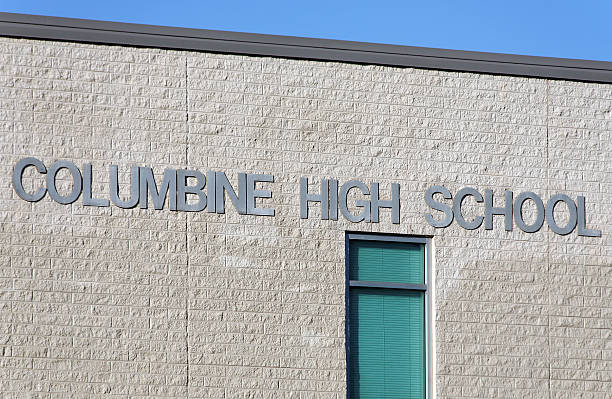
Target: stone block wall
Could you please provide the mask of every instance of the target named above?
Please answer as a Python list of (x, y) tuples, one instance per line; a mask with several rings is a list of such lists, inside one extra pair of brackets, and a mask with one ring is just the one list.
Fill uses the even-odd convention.
[[(456, 72), (47, 41), (2, 38), (0, 42), (0, 393), (7, 398), (140, 397), (189, 398), (345, 398), (345, 231), (380, 232), (433, 237), (435, 397), (440, 398), (607, 398), (612, 388), (612, 85)], [(93, 196), (108, 198), (109, 164), (119, 165), (122, 191), (128, 188), (130, 166), (151, 166), (158, 176), (167, 168), (225, 171), (234, 183), (239, 172), (274, 174), (273, 197), (262, 202), (277, 211), (275, 217), (240, 215), (230, 206), (225, 214), (175, 212), (168, 210), (84, 207), (81, 200), (64, 206), (48, 199), (32, 204), (17, 197), (10, 180), (16, 161), (30, 155), (48, 164), (60, 159), (93, 166)], [(445, 229), (434, 229), (425, 222), (424, 190), (439, 183), (454, 193), (464, 186), (494, 190), (496, 206), (502, 206), (504, 190), (533, 191), (546, 200), (556, 193), (585, 196), (589, 227), (600, 229), (603, 237), (559, 236), (545, 227), (535, 234), (503, 230), (503, 218), (495, 217), (493, 230), (464, 230), (455, 223)], [(380, 183), (381, 197), (389, 197), (391, 183), (401, 183), (401, 224), (391, 224), (390, 211), (383, 210), (378, 224), (320, 220), (318, 206), (311, 205), (311, 219), (299, 219), (299, 177), (308, 177), (314, 191), (322, 177)], [(29, 168), (23, 182), (29, 190), (41, 183), (41, 178)], [(58, 177), (62, 193), (71, 190), (63, 170)], [(481, 204), (465, 209), (466, 218), (483, 213)]]

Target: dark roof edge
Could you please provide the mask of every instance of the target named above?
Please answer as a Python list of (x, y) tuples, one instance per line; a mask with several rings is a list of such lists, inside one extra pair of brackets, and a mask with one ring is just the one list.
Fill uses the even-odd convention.
[(335, 40), (208, 30), (101, 21), (0, 12), (0, 36), (94, 43), (146, 47), (264, 56), (396, 66), (544, 78), (573, 80), (591, 82), (612, 83), (612, 62), (504, 54), (441, 49)]

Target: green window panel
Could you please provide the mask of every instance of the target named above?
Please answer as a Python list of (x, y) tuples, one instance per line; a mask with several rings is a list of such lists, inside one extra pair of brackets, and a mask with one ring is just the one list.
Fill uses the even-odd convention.
[(411, 243), (375, 241), (364, 241), (356, 240), (350, 242), (350, 263), (349, 276), (350, 280), (371, 281), (424, 284), (424, 245)]
[[(349, 397), (356, 399), (378, 398), (425, 399), (427, 378), (426, 357), (426, 336), (425, 291), (419, 290), (350, 286), (347, 325), (348, 334), (347, 357), (348, 365)], [(419, 284), (425, 284), (425, 246), (421, 244), (380, 241), (350, 240), (349, 245), (349, 280)]]
[(425, 357), (424, 292), (405, 290), (369, 288), (351, 288), (349, 303), (349, 321), (350, 341), (349, 352), (351, 396), (355, 398), (424, 398), (425, 386)]

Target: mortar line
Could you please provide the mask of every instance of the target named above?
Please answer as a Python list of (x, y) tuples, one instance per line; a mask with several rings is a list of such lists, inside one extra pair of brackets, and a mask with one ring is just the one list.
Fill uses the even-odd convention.
[[(187, 280), (185, 285), (186, 289), (185, 300), (185, 329), (186, 357), (186, 397), (189, 398), (189, 386), (190, 372), (189, 368), (190, 364), (189, 343), (189, 301), (190, 285), (189, 246), (188, 234), (189, 228), (189, 217), (187, 211), (185, 214), (185, 239), (186, 261), (186, 268)], [(188, 154), (189, 144), (188, 140), (190, 128), (189, 123), (189, 107), (188, 84), (188, 59), (185, 55), (185, 133), (185, 167), (189, 166), (189, 152)]]
[[(548, 395), (549, 399), (552, 397), (551, 389), (552, 367), (551, 350), (552, 352), (551, 333), (551, 285), (550, 249), (550, 233), (547, 229), (546, 234), (547, 275), (548, 281), (547, 280), (548, 291), (547, 289), (548, 297), (548, 365), (549, 369), (548, 382)], [(546, 80), (546, 160), (546, 194), (547, 198), (550, 198), (550, 170), (549, 147), (549, 126), (550, 122), (549, 117), (549, 105), (550, 101), (549, 86), (549, 80)]]

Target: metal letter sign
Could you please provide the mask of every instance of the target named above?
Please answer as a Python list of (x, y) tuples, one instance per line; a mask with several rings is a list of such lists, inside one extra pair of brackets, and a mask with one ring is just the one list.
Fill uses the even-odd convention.
[[(275, 216), (275, 209), (258, 206), (260, 201), (273, 198), (271, 189), (258, 188), (258, 184), (274, 184), (274, 176), (270, 174), (237, 173), (237, 182), (231, 182), (225, 173), (220, 171), (209, 171), (205, 174), (197, 170), (177, 169), (164, 169), (160, 185), (151, 167), (131, 167), (128, 196), (126, 188), (120, 189), (118, 166), (110, 164), (108, 198), (94, 198), (92, 193), (93, 177), (92, 165), (86, 162), (81, 170), (72, 162), (59, 160), (46, 167), (42, 161), (32, 157), (27, 157), (17, 162), (13, 172), (12, 181), (15, 192), (25, 201), (38, 202), (48, 193), (52, 200), (61, 204), (72, 204), (82, 195), (83, 206), (108, 207), (111, 203), (120, 208), (129, 209), (138, 206), (142, 209), (148, 209), (150, 197), (155, 210), (162, 210), (167, 203), (170, 211), (200, 212), (205, 210), (209, 213), (225, 214), (226, 195), (239, 215)], [(586, 228), (585, 197), (579, 195), (576, 202), (564, 194), (553, 195), (545, 205), (540, 196), (532, 192), (523, 192), (515, 197), (512, 191), (506, 190), (504, 194), (504, 206), (495, 208), (493, 190), (486, 189), (483, 196), (476, 188), (467, 187), (461, 188), (454, 197), (445, 186), (434, 185), (425, 192), (425, 204), (442, 215), (425, 214), (425, 221), (434, 228), (447, 228), (456, 220), (459, 226), (467, 230), (477, 230), (484, 224), (484, 230), (492, 230), (494, 217), (503, 217), (505, 231), (512, 231), (515, 223), (524, 233), (534, 233), (540, 230), (546, 220), (551, 231), (560, 235), (567, 235), (576, 230), (579, 236), (592, 237), (601, 237), (601, 230)], [(337, 221), (340, 213), (349, 222), (380, 223), (380, 210), (385, 208), (393, 224), (400, 224), (400, 186), (397, 182), (390, 185), (390, 197), (380, 198), (379, 183), (373, 182), (369, 186), (358, 180), (350, 180), (340, 184), (337, 179), (322, 178), (314, 188), (309, 186), (308, 178), (301, 177), (298, 184), (299, 196), (299, 214), (301, 219), (309, 219), (309, 208), (320, 209), (320, 219)], [(31, 167), (41, 176), (30, 193), (23, 186), (24, 172)], [(68, 184), (70, 190), (68, 194), (60, 194), (57, 185), (67, 183), (56, 178), (62, 169), (68, 170), (70, 177)], [(529, 223), (525, 221), (523, 207), (528, 200), (535, 205), (535, 219)], [(471, 207), (484, 208), (480, 215), (464, 216), (465, 202), (471, 203)], [(565, 207), (569, 216), (567, 222), (559, 222), (555, 216), (555, 209)]]
[[(485, 229), (489, 230), (493, 229), (493, 215), (504, 216), (505, 231), (512, 231), (512, 216), (518, 228), (527, 233), (534, 233), (540, 230), (546, 220), (550, 229), (555, 233), (561, 235), (571, 234), (578, 225), (578, 236), (601, 237), (601, 230), (586, 229), (586, 219), (585, 198), (579, 195), (577, 205), (569, 196), (562, 194), (553, 195), (548, 201), (545, 207), (541, 198), (533, 192), (524, 192), (519, 194), (513, 202), (513, 191), (505, 191), (505, 206), (500, 208), (493, 207), (493, 194), (491, 190), (485, 190), (484, 213)], [(425, 201), (431, 208), (444, 214), (444, 218), (439, 220), (429, 213), (424, 217), (431, 226), (438, 228), (448, 227), (455, 218), (460, 226), (469, 230), (478, 229), (482, 224), (483, 216), (475, 216), (472, 221), (466, 221), (462, 213), (462, 205), (466, 197), (472, 196), (477, 203), (483, 202), (483, 198), (479, 192), (472, 188), (463, 188), (458, 191), (454, 199), (449, 190), (442, 186), (433, 186), (425, 192)], [(555, 209), (560, 202), (564, 203), (569, 213), (569, 219), (565, 226), (559, 226), (554, 215)], [(530, 224), (525, 223), (523, 212), (523, 206), (526, 201), (532, 201), (536, 208), (534, 221)], [(434, 199), (434, 194), (442, 194), (444, 200), (452, 200), (452, 207)]]

